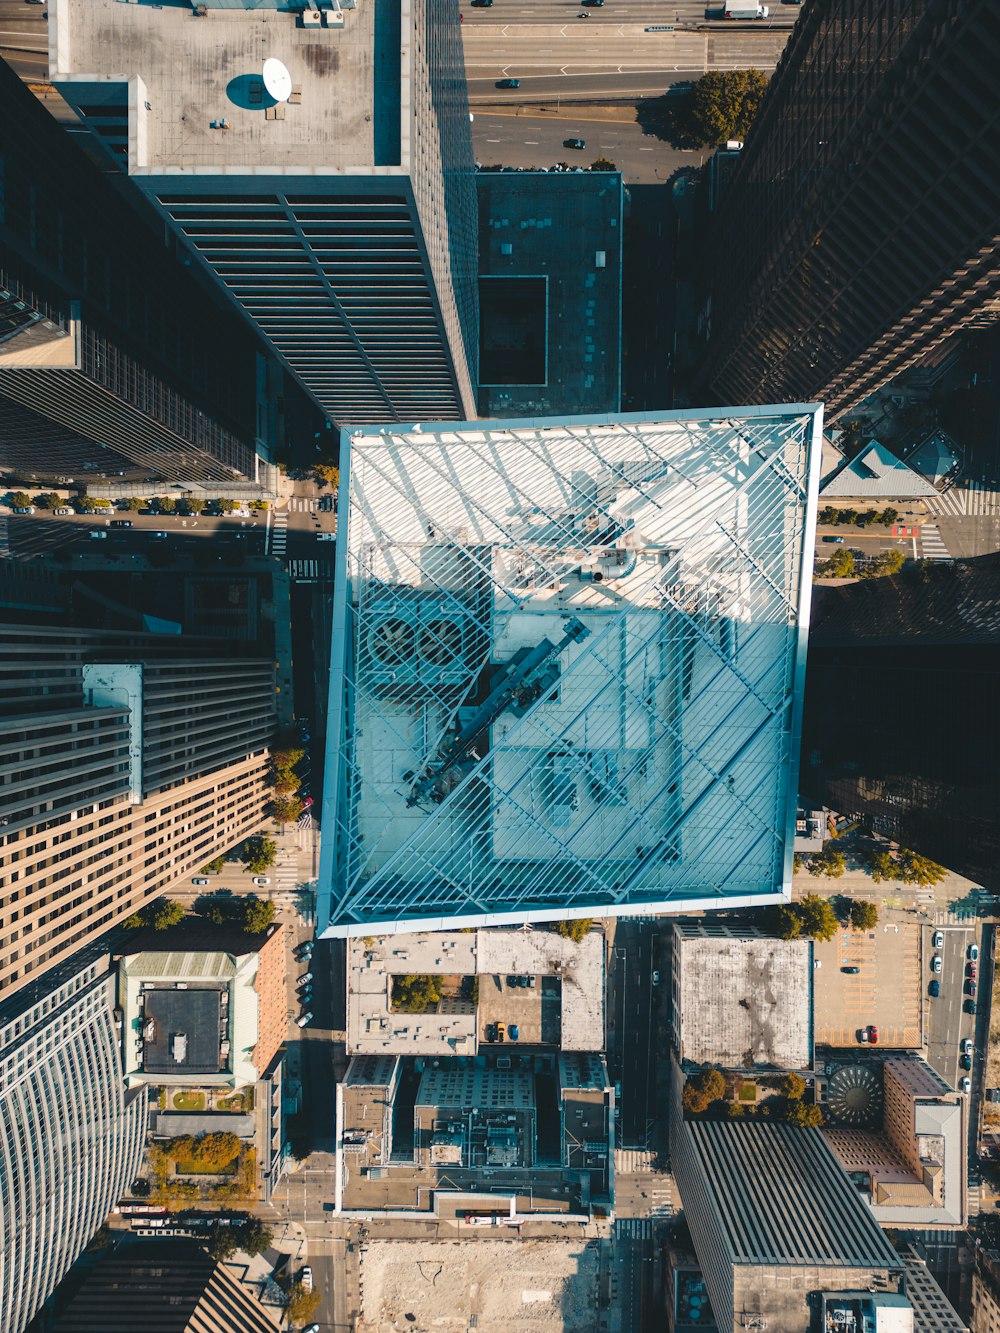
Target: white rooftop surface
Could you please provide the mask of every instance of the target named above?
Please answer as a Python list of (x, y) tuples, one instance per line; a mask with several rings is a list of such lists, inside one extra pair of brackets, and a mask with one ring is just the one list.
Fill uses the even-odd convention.
[[(195, 17), (191, 7), (179, 4), (121, 3), (117, 0), (52, 0), (48, 5), (50, 32), (50, 76), (57, 85), (67, 81), (120, 83), (129, 81), (129, 172), (157, 174), (178, 171), (278, 173), (299, 170), (371, 170), (374, 162), (374, 117), (376, 113), (376, 76), (374, 50), (374, 6), (364, 0), (346, 14), (343, 28), (299, 26), (296, 14), (265, 9), (212, 9), (203, 17)], [(277, 101), (262, 88), (265, 60), (278, 60), (288, 71), (290, 90), (301, 89), (301, 99), (293, 104), (281, 101), (276, 119), (266, 113)], [(391, 100), (399, 116), (399, 80), (378, 93)], [(225, 120), (226, 128), (212, 128), (211, 123)]]
[(580, 422), (540, 422), (359, 431), (342, 446), (338, 595), (335, 605), (330, 738), (319, 920), (341, 934), (475, 921), (484, 924), (697, 905), (734, 905), (783, 892), (789, 882), (800, 710), (822, 411), (814, 405)]
[(682, 1055), (684, 1060), (734, 1069), (768, 1065), (785, 1071), (808, 1068), (812, 1059), (812, 947), (808, 941), (781, 941), (776, 939), (700, 936), (675, 929), (674, 942), (680, 973), (677, 1009)]
[(390, 1012), (392, 975), (494, 975), (559, 976), (561, 980), (561, 1050), (594, 1051), (602, 1049), (604, 1041), (604, 935), (593, 931), (578, 943), (549, 931), (480, 930), (381, 936), (372, 940), (352, 939), (348, 947), (347, 1048), (350, 1053), (472, 1055), (478, 1048), (476, 1013), (407, 1014)]

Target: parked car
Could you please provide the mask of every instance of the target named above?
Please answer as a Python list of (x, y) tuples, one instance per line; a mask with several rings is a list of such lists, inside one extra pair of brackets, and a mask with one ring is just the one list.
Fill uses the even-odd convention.
[(493, 0), (471, 0), (472, 7), (492, 7)]
[(971, 997), (975, 998), (977, 991), (977, 982), (973, 979), (968, 979), (966, 983), (966, 988), (967, 992)]
[(303, 800), (303, 808), (307, 809), (313, 805), (313, 798), (310, 796), (306, 796)]
[(934, 932), (932, 939), (932, 944), (935, 950), (940, 950), (944, 944), (944, 935), (942, 931), (938, 930)]
[(270, 885), (270, 880), (268, 876), (260, 875), (252, 877), (252, 883), (256, 886), (262, 887)]
[(336, 534), (332, 533), (321, 532), (316, 535), (319, 541), (329, 542), (336, 541)]
[(502, 1022), (498, 1022), (495, 1026), (495, 1034), (497, 1042), (504, 1042), (506, 1035), (506, 1025)]
[(313, 975), (311, 971), (307, 971), (297, 978), (296, 985), (300, 986), (313, 980)]
[(967, 1094), (971, 1094), (971, 1080), (967, 1075), (960, 1080), (959, 1086), (962, 1093)]
[(21, 507), (14, 507), (13, 511), (15, 514), (26, 515), (33, 515), (36, 511), (34, 506), (23, 506)]
[(974, 1048), (972, 1039), (966, 1038), (961, 1041), (960, 1047), (963, 1054), (972, 1056)]
[(877, 1044), (879, 1039), (878, 1028), (874, 1025), (868, 1025), (867, 1031), (869, 1044)]
[(309, 1012), (309, 1013), (304, 1014), (296, 1020), (297, 1026), (304, 1028), (314, 1017), (313, 1013)]
[(53, 511), (55, 515), (64, 516), (72, 515), (74, 512), (71, 507), (58, 507)]
[(192, 884), (196, 886), (209, 886), (210, 882), (209, 878), (201, 876), (192, 877)]
[(117, 529), (130, 529), (134, 526), (131, 520), (123, 519), (115, 519), (110, 521), (110, 527)]
[(603, 7), (604, 3), (604, 0), (580, 0), (581, 4), (586, 7)]
[(519, 1029), (517, 1024), (511, 1024), (509, 1030), (509, 1036), (512, 1041), (517, 1041), (519, 1037)]
[(839, 535), (827, 535), (822, 538), (823, 543), (834, 544), (844, 544), (845, 538)]
[(859, 974), (860, 968), (856, 966), (845, 966), (841, 968), (842, 973), (853, 975)]
[(971, 1015), (976, 1015), (976, 1004), (975, 1000), (970, 998), (965, 1001), (964, 1008), (967, 1013)]
[(966, 970), (968, 977), (975, 979), (977, 976), (977, 964), (972, 961), (966, 963)]
[(940, 983), (937, 979), (933, 979), (929, 985), (929, 993), (931, 997), (936, 998), (940, 996)]
[(313, 1290), (313, 1276), (311, 1268), (307, 1265), (302, 1268), (298, 1275), (298, 1282), (308, 1291)]
[(960, 1064), (962, 1069), (971, 1070), (972, 1066), (972, 1056), (964, 1053), (960, 1058)]
[(563, 147), (570, 148), (576, 150), (583, 150), (586, 146), (586, 141), (579, 138), (568, 138), (563, 141)]
[(520, 80), (513, 78), (506, 78), (496, 82), (495, 87), (502, 89), (516, 89), (520, 87)]
[(536, 985), (536, 978), (533, 976), (529, 976), (527, 979), (528, 987), (534, 989)]
[(860, 1028), (857, 1033), (857, 1038), (860, 1043), (867, 1044), (869, 1040), (868, 1032), (868, 1028)]
[(974, 943), (968, 947), (968, 958), (974, 962), (978, 960), (979, 954), (979, 948), (977, 944)]
[(932, 958), (931, 963), (931, 968), (934, 973), (939, 974), (942, 970), (943, 962), (941, 957), (939, 954), (935, 954)]

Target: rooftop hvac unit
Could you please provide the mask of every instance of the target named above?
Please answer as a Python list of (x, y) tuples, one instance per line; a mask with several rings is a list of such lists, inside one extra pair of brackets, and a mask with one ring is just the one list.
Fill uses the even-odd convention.
[(302, 13), (302, 23), (303, 27), (321, 27), (322, 23), (322, 16), (320, 10), (305, 9)]

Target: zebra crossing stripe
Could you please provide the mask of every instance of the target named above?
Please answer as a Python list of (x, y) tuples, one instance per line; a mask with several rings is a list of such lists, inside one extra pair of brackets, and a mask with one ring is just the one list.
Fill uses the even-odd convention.
[(948, 560), (952, 558), (944, 543), (936, 526), (932, 524), (924, 524), (921, 528), (921, 550), (924, 558), (934, 560)]

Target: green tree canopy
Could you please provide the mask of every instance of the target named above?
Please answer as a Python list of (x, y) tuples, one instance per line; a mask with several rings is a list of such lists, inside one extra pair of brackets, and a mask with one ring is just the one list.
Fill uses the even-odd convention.
[(148, 506), (148, 500), (133, 496), (127, 498), (124, 503), (125, 510), (132, 512), (137, 512)]
[(221, 498), (216, 501), (216, 505), (220, 512), (224, 514), (230, 514), (240, 507), (237, 501), (227, 498)]
[(285, 1307), (285, 1314), (290, 1324), (304, 1324), (316, 1311), (320, 1302), (320, 1293), (315, 1290), (310, 1291), (300, 1282), (296, 1282), (289, 1291)]
[(731, 139), (744, 140), (759, 108), (767, 83), (767, 77), (760, 71), (755, 69), (710, 71), (702, 76), (694, 86), (691, 99), (691, 131), (703, 146), (715, 146)]
[(262, 1253), (271, 1246), (273, 1235), (272, 1228), (260, 1219), (255, 1217), (249, 1217), (239, 1230), (239, 1243), (242, 1250), (249, 1255), (254, 1256)]
[(249, 933), (255, 934), (264, 932), (274, 921), (276, 914), (276, 906), (273, 901), (260, 899), (254, 895), (250, 895), (243, 899), (243, 929)]
[(583, 918), (575, 918), (568, 920), (562, 920), (554, 923), (553, 928), (557, 934), (578, 943), (582, 941), (590, 932), (593, 923), (591, 919)]
[(22, 491), (16, 491), (11, 494), (10, 499), (10, 503), (13, 508), (25, 508), (31, 506), (31, 497), (26, 493)]
[(838, 928), (838, 922), (832, 906), (827, 899), (815, 894), (808, 894), (792, 906), (798, 908), (802, 921), (802, 933), (814, 939), (825, 941), (832, 939)]
[(164, 899), (154, 904), (151, 910), (150, 923), (154, 930), (162, 931), (176, 925), (183, 919), (185, 912), (183, 905), (175, 900)]
[(214, 1226), (211, 1232), (205, 1246), (210, 1256), (218, 1262), (222, 1262), (232, 1257), (240, 1247), (236, 1228)]
[(207, 863), (202, 869), (201, 874), (220, 873), (226, 864), (226, 859), (224, 855), (219, 855)]
[(809, 873), (817, 877), (838, 878), (844, 874), (846, 869), (846, 854), (835, 849), (829, 842), (823, 851), (810, 857), (807, 867)]
[(821, 562), (817, 568), (817, 573), (823, 577), (835, 577), (844, 578), (853, 577), (856, 572), (856, 563), (853, 553), (844, 547), (840, 547), (826, 560)]
[(252, 874), (259, 875), (265, 873), (275, 862), (277, 855), (277, 845), (274, 840), (262, 835), (255, 835), (245, 842), (240, 858), (247, 871)]
[(939, 865), (928, 858), (904, 848), (899, 851), (899, 863), (905, 882), (918, 884), (922, 886), (932, 886), (938, 883), (947, 873), (944, 867)]
[(423, 1013), (435, 1011), (441, 999), (440, 979), (435, 975), (413, 974), (397, 975), (392, 978), (392, 1008), (397, 1011), (411, 1013)]
[(270, 811), (273, 818), (280, 824), (285, 824), (293, 822), (299, 818), (305, 808), (302, 800), (293, 794), (285, 795), (277, 794), (270, 803)]
[(874, 853), (869, 859), (868, 864), (869, 873), (876, 883), (895, 880), (899, 877), (899, 867), (894, 857), (886, 849)]
[(317, 481), (325, 485), (329, 485), (335, 488), (339, 485), (339, 469), (337, 465), (330, 463), (321, 463), (314, 464), (313, 470)]
[(806, 1090), (806, 1082), (797, 1072), (789, 1072), (782, 1081), (781, 1090), (784, 1096), (790, 1101), (800, 1101)]
[(861, 930), (872, 930), (878, 923), (879, 916), (877, 907), (874, 903), (858, 899), (851, 901), (849, 919), (852, 927)]
[(156, 504), (160, 513), (167, 514), (171, 514), (175, 513), (178, 507), (176, 499), (172, 497), (165, 496), (157, 497)]
[(903, 567), (906, 558), (903, 551), (897, 548), (879, 552), (860, 569), (861, 578), (873, 578), (886, 576), (897, 573)]
[(53, 492), (44, 492), (37, 494), (34, 498), (33, 503), (36, 508), (47, 510), (51, 510), (63, 506), (64, 502), (60, 496)]

